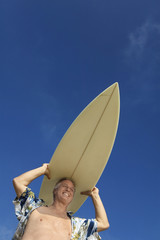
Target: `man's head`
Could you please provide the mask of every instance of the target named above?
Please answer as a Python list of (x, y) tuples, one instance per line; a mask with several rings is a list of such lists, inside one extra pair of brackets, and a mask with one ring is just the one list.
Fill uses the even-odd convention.
[(74, 196), (75, 190), (75, 184), (71, 179), (65, 178), (63, 178), (59, 180), (56, 184), (53, 191), (53, 197), (54, 201), (56, 200), (65, 202), (65, 203), (69, 204), (72, 200)]

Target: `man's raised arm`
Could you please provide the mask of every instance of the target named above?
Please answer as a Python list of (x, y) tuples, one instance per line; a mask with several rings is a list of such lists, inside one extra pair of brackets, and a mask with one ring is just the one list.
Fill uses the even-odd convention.
[(82, 192), (81, 194), (89, 196), (91, 196), (95, 209), (95, 213), (97, 222), (97, 230), (98, 232), (108, 229), (110, 225), (109, 224), (109, 223), (106, 212), (104, 208), (103, 204), (99, 195), (99, 191), (98, 188), (94, 187), (91, 191)]
[(13, 185), (16, 193), (18, 197), (18, 199), (25, 190), (28, 185), (35, 179), (42, 175), (46, 175), (48, 178), (49, 179), (50, 179), (50, 175), (48, 167), (48, 164), (43, 164), (41, 167), (31, 170), (19, 176), (14, 178), (13, 181)]

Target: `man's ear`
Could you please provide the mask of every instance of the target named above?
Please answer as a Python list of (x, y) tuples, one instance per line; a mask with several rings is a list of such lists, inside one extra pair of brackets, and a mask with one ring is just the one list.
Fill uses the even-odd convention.
[(54, 189), (53, 192), (53, 200), (55, 200), (55, 197), (57, 189)]

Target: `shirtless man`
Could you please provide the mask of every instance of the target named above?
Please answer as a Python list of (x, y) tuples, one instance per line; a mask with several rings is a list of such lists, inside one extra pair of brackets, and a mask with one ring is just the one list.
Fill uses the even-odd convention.
[(42, 175), (46, 175), (50, 180), (50, 175), (48, 167), (48, 164), (43, 164), (43, 166), (27, 172), (13, 179), (13, 183), (17, 197), (14, 202), (17, 217), (20, 222), (16, 232), (12, 240), (61, 240), (80, 239), (82, 240), (89, 239), (89, 236), (92, 236), (92, 239), (100, 239), (100, 238), (97, 232), (102, 231), (108, 228), (109, 224), (107, 216), (101, 200), (99, 195), (99, 191), (95, 186), (91, 191), (87, 191), (80, 194), (91, 196), (95, 209), (96, 220), (90, 220), (80, 219), (75, 217), (71, 217), (67, 212), (67, 208), (69, 204), (72, 200), (74, 196), (75, 187), (73, 182), (70, 180), (63, 180), (58, 183), (54, 189), (53, 193), (54, 197), (53, 205), (47, 207), (42, 200), (36, 198), (34, 194), (28, 186), (32, 181)]

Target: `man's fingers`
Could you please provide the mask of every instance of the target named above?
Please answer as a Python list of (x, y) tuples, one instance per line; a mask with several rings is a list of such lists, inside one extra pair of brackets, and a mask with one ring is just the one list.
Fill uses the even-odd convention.
[(48, 163), (44, 163), (43, 166), (45, 170), (44, 171), (44, 175), (46, 175), (48, 179), (51, 179), (51, 176), (49, 168), (49, 164)]
[(50, 178), (51, 180), (51, 176), (50, 171), (48, 165), (47, 167), (46, 174), (49, 180)]
[(91, 191), (85, 191), (80, 193), (83, 195), (91, 196), (89, 195), (91, 195)]
[(81, 192), (82, 195), (92, 196), (92, 194), (97, 193), (99, 192), (98, 188), (94, 187), (92, 188), (94, 189), (90, 190)]

